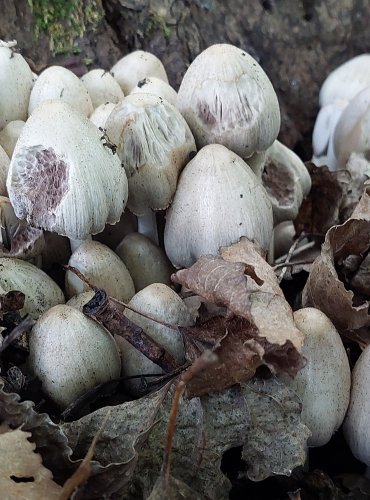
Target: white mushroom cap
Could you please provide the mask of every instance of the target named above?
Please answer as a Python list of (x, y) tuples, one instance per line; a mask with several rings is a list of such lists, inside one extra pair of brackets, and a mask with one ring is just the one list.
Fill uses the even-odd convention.
[[(133, 296), (135, 292), (134, 284), (128, 270), (123, 262), (114, 251), (102, 243), (95, 241), (85, 241), (73, 252), (68, 263), (69, 265), (78, 269), (92, 284), (105, 290), (107, 294), (123, 302), (128, 302)], [(84, 283), (71, 271), (67, 271), (65, 278), (65, 284), (66, 296), (68, 299), (89, 289), (89, 287)]]
[(111, 69), (111, 73), (118, 82), (122, 89), (125, 95), (128, 95), (137, 84), (141, 80), (146, 77), (157, 77), (168, 83), (167, 75), (164, 67), (161, 61), (153, 54), (141, 50), (137, 50), (121, 58)]
[(9, 122), (15, 120), (26, 120), (29, 100), (32, 86), (32, 72), (24, 58), (18, 53), (14, 51), (1, 41), (0, 46), (0, 130)]
[(53, 306), (59, 304), (64, 304), (65, 300), (62, 290), (59, 287), (46, 273), (27, 261), (6, 257), (0, 258), (0, 287), (6, 292), (14, 290), (18, 290), (25, 294), (25, 300), (24, 307), (21, 311), (22, 315), (29, 313), (32, 318), (36, 319), (43, 313)]
[(174, 267), (189, 267), (202, 255), (208, 254), (217, 255), (220, 246), (227, 246), (236, 241), (242, 236), (257, 240), (265, 250), (269, 248), (273, 227), (271, 203), (263, 186), (247, 164), (234, 153), (223, 146), (214, 144), (202, 148), (192, 161), (190, 161), (181, 174), (174, 200), (167, 214), (164, 239), (166, 252)]
[(347, 441), (354, 456), (361, 461), (370, 466), (370, 438), (369, 434), (370, 422), (370, 352), (370, 345), (362, 353), (356, 363), (352, 375), (351, 399), (344, 424), (344, 434)]
[(115, 108), (115, 104), (110, 102), (104, 104), (102, 104), (96, 108), (90, 116), (90, 121), (99, 129), (105, 129), (106, 127), (106, 122), (110, 114), (113, 110)]
[(0, 144), (4, 149), (8, 156), (11, 158), (17, 141), (25, 123), (24, 121), (20, 120), (16, 120), (8, 123), (0, 132)]
[(30, 116), (38, 105), (47, 100), (52, 100), (59, 99), (71, 105), (77, 111), (87, 117), (91, 115), (93, 107), (89, 93), (84, 85), (76, 75), (71, 71), (61, 66), (52, 66), (45, 69), (39, 76), (33, 86), (30, 97), (28, 112)]
[(16, 214), (21, 219), (26, 218), (31, 225), (67, 236), (72, 239), (84, 239), (90, 234), (94, 234), (103, 230), (106, 223), (114, 223), (118, 221), (124, 208), (128, 193), (126, 176), (118, 157), (109, 148), (105, 147), (100, 139), (101, 133), (90, 121), (61, 100), (43, 102), (34, 112), (25, 125), (19, 138), (11, 161), (7, 183), (8, 192)]
[(295, 390), (301, 399), (302, 403), (302, 422), (310, 429), (312, 434), (308, 441), (308, 446), (321, 446), (327, 443), (333, 434), (341, 425), (347, 410), (350, 394), (351, 374), (346, 352), (339, 334), (327, 316), (316, 308), (305, 308), (294, 312), (294, 320), (296, 325), (305, 336), (303, 351), (307, 363), (298, 373), (294, 379), (281, 375), (287, 385)]
[(191, 64), (185, 74), (178, 92), (177, 106), (190, 126), (199, 147), (214, 143), (222, 144), (243, 158), (247, 158), (254, 153), (266, 150), (277, 137), (280, 126), (280, 111), (276, 94), (270, 81), (261, 67), (252, 57), (242, 50), (234, 46), (226, 44), (218, 44), (210, 47), (203, 51)]
[(110, 141), (117, 145), (117, 153), (127, 173), (129, 189), (129, 198), (127, 206), (136, 215), (143, 215), (151, 210), (158, 210), (168, 208), (176, 189), (178, 175), (189, 159), (189, 154), (195, 151), (195, 142), (187, 123), (176, 108), (162, 98), (149, 94), (134, 94), (126, 97), (123, 101), (119, 103), (111, 113), (106, 123), (106, 131)]
[(31, 370), (41, 381), (44, 392), (52, 398), (56, 403), (65, 408), (85, 392), (97, 385), (119, 377), (121, 368), (121, 363), (118, 349), (112, 336), (99, 324), (86, 316), (75, 308), (65, 305), (60, 305), (52, 308), (40, 317), (32, 329), (30, 336), (30, 355), (28, 361)]
[(177, 92), (167, 83), (161, 79), (151, 76), (152, 77), (147, 77), (138, 82), (136, 86), (132, 90), (129, 94), (142, 93), (147, 93), (155, 95), (164, 99), (170, 103), (174, 106), (176, 106)]
[[(348, 104), (348, 101), (342, 100), (337, 100), (320, 109), (315, 122), (312, 139), (313, 152), (314, 156), (320, 156), (328, 154), (328, 156), (332, 155), (332, 140), (335, 128), (342, 113)], [(330, 153), (327, 151), (330, 149)]]
[[(189, 326), (194, 323), (193, 317), (180, 297), (169, 287), (161, 283), (155, 283), (148, 286), (136, 294), (129, 303), (132, 308), (148, 316), (173, 325)], [(179, 331), (160, 324), (130, 310), (126, 308), (125, 316), (143, 329), (145, 333), (166, 349), (176, 360), (180, 365), (185, 361), (183, 340)], [(126, 339), (116, 336), (116, 341), (121, 352), (122, 360), (122, 375), (126, 377), (144, 374), (160, 374), (164, 371), (131, 345)], [(140, 378), (136, 380), (130, 380), (126, 383), (135, 394), (140, 384)]]
[(353, 99), (356, 95), (366, 87), (370, 86), (370, 54), (362, 54), (351, 59), (338, 67), (327, 77), (322, 86), (320, 92), (320, 106), (325, 106), (332, 103), (338, 99), (349, 100)]
[(311, 179), (308, 171), (305, 165), (299, 157), (291, 150), (276, 139), (271, 147), (267, 148), (266, 153), (262, 181), (271, 202), (274, 216), (274, 224), (287, 220), (294, 220), (297, 215), (304, 197), (307, 196), (311, 188)]
[(363, 90), (350, 101), (338, 120), (333, 137), (333, 147), (335, 159), (335, 163), (334, 167), (339, 168), (344, 168), (352, 152), (360, 153), (365, 152), (370, 150), (370, 86)]
[(125, 97), (120, 86), (111, 74), (103, 69), (93, 69), (81, 77), (81, 80), (89, 93), (94, 109), (103, 104), (109, 102), (116, 104)]

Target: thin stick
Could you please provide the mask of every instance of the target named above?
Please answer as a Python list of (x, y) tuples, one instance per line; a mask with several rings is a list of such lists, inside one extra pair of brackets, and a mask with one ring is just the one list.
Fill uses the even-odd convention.
[[(298, 245), (306, 235), (305, 234), (301, 234), (294, 242), (291, 247), (287, 255), (286, 259), (285, 264), (289, 263), (289, 262), (293, 256), (294, 251), (295, 251)], [(283, 280), (288, 268), (287, 266), (283, 266), (282, 270), (279, 277), (278, 276), (278, 280), (279, 284)]]
[(5, 338), (3, 342), (0, 346), (0, 352), (2, 352), (13, 342), (18, 338), (25, 332), (32, 328), (35, 323), (35, 322), (30, 316), (26, 316)]
[(315, 261), (309, 260), (302, 260), (304, 261), (299, 261), (287, 262), (281, 263), (274, 266), (273, 269), (276, 270), (280, 269), (284, 267), (291, 267), (297, 265), (304, 265), (311, 264)]
[[(316, 244), (316, 242), (315, 241), (311, 241), (295, 249), (293, 253), (292, 252), (292, 257), (294, 257), (307, 250), (313, 248)], [(284, 255), (280, 257), (275, 260), (275, 264), (277, 264), (284, 263), (286, 260), (288, 256), (288, 254), (284, 254)]]
[(188, 382), (196, 375), (213, 363), (217, 361), (217, 355), (213, 352), (208, 350), (203, 352), (201, 356), (197, 358), (191, 366), (181, 375), (174, 394), (169, 419), (167, 434), (166, 444), (163, 463), (162, 474), (163, 474), (166, 485), (168, 488), (170, 476), (171, 454), (176, 423), (176, 420), (179, 408), (181, 395), (182, 395)]

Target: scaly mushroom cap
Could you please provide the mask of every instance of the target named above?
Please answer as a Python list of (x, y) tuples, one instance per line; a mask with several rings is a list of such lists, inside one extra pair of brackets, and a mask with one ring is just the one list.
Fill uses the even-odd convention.
[(161, 61), (153, 54), (141, 50), (137, 50), (121, 58), (111, 69), (111, 73), (118, 82), (122, 89), (125, 95), (128, 95), (137, 84), (141, 80), (146, 77), (157, 77), (168, 83), (167, 75), (164, 67)]
[(125, 97), (119, 84), (110, 73), (102, 69), (93, 69), (81, 77), (82, 82), (88, 91), (94, 108), (95, 109), (99, 106), (108, 102), (116, 104)]
[(12, 48), (7, 46), (6, 42), (0, 42), (0, 130), (9, 122), (15, 120), (26, 120), (28, 106), (32, 85), (32, 72), (24, 58), (18, 53), (12, 50)]
[(123, 211), (128, 194), (126, 176), (118, 158), (109, 147), (104, 146), (105, 140), (101, 133), (90, 121), (61, 100), (43, 102), (28, 120), (21, 133), (12, 157), (7, 182), (9, 196), (17, 216), (22, 219), (26, 218), (31, 225), (67, 236), (72, 239), (86, 239), (89, 234), (94, 234), (103, 230), (106, 223), (114, 223), (118, 221)]
[(149, 94), (134, 94), (128, 96), (114, 108), (106, 122), (106, 131), (110, 141), (117, 145), (117, 153), (125, 169), (128, 178), (129, 192), (128, 208), (136, 215), (143, 215), (151, 210), (160, 210), (168, 207), (176, 190), (178, 175), (189, 159), (189, 154), (195, 151), (195, 143), (191, 132), (186, 122), (176, 108), (162, 98)]
[(30, 97), (28, 112), (30, 116), (38, 105), (47, 100), (59, 99), (71, 105), (76, 110), (87, 117), (91, 115), (93, 107), (89, 93), (85, 86), (73, 72), (61, 66), (52, 66), (45, 69), (39, 76), (33, 86)]
[(236, 241), (242, 236), (257, 240), (265, 250), (269, 248), (273, 227), (273, 221), (271, 203), (263, 186), (247, 164), (234, 153), (223, 146), (214, 144), (204, 147), (185, 168), (181, 175), (173, 202), (167, 214), (165, 232), (165, 243), (166, 253), (175, 267), (189, 267), (202, 255), (208, 254), (217, 255), (220, 246), (227, 246)]
[(325, 80), (320, 90), (320, 106), (322, 107), (332, 103), (337, 99), (350, 100), (354, 98), (359, 92), (370, 85), (370, 54), (362, 54), (353, 58), (336, 68)]
[(218, 44), (210, 47), (203, 51), (192, 63), (185, 74), (178, 92), (177, 106), (190, 126), (199, 147), (214, 143), (222, 144), (245, 159), (256, 152), (265, 151), (277, 137), (280, 126), (280, 112), (277, 97), (272, 85), (264, 71), (252, 57), (242, 50), (234, 46), (226, 44)]

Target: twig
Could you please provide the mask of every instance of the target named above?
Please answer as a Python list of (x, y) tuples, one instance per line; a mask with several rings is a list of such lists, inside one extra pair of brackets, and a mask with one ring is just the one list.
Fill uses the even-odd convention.
[(304, 261), (300, 261), (286, 262), (278, 264), (273, 267), (274, 270), (277, 270), (284, 267), (291, 267), (297, 265), (304, 265), (311, 264), (315, 261), (309, 260), (302, 260)]
[[(289, 263), (289, 262), (293, 256), (293, 254), (296, 249), (298, 245), (306, 236), (305, 234), (301, 234), (293, 243), (289, 250), (289, 251), (286, 258), (285, 264)], [(279, 284), (283, 280), (288, 268), (286, 265), (282, 267), (282, 270), (279, 277), (278, 276), (278, 280)]]
[(218, 358), (214, 352), (208, 350), (203, 352), (201, 356), (197, 358), (191, 366), (181, 375), (174, 394), (169, 419), (167, 434), (166, 444), (163, 463), (162, 474), (164, 478), (165, 484), (168, 488), (170, 476), (171, 454), (175, 430), (176, 420), (179, 408), (181, 395), (182, 395), (188, 382), (196, 375), (212, 364), (216, 362)]
[(84, 314), (95, 319), (101, 324), (113, 335), (118, 335), (123, 337), (146, 357), (159, 366), (167, 373), (172, 372), (180, 368), (180, 366), (176, 361), (172, 355), (145, 333), (143, 329), (132, 322), (120, 311), (116, 308), (113, 302), (108, 296), (104, 290), (95, 288), (95, 295), (83, 308)]
[[(316, 241), (311, 241), (295, 249), (291, 256), (292, 257), (294, 257), (307, 250), (312, 248), (316, 245)], [(275, 265), (285, 262), (288, 256), (288, 254), (284, 254), (284, 255), (280, 257), (275, 260)]]

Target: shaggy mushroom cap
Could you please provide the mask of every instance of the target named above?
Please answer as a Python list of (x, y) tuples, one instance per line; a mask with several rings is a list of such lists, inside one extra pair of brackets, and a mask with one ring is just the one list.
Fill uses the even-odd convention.
[(94, 109), (103, 104), (109, 102), (116, 104), (125, 97), (119, 84), (110, 73), (102, 69), (93, 69), (81, 77), (82, 82), (88, 91), (93, 105)]
[(23, 57), (11, 48), (15, 44), (0, 41), (0, 131), (8, 123), (14, 120), (26, 120), (28, 106), (32, 85), (32, 71)]
[(348, 101), (352, 99), (361, 91), (370, 85), (370, 54), (362, 54), (355, 57), (336, 68), (326, 79), (323, 84), (320, 91), (320, 106), (322, 107), (332, 103), (339, 99), (347, 100)]
[(120, 85), (125, 95), (128, 95), (131, 91), (143, 78), (150, 77), (156, 77), (168, 83), (168, 78), (164, 67), (161, 61), (153, 54), (141, 50), (137, 50), (121, 58), (111, 69), (111, 73)]
[(103, 230), (106, 223), (114, 223), (118, 221), (123, 211), (127, 197), (127, 181), (125, 173), (118, 158), (109, 147), (105, 147), (100, 132), (90, 121), (61, 100), (43, 102), (34, 112), (24, 127), (18, 141), (10, 164), (7, 185), (9, 196), (17, 216), (28, 221), (33, 226), (58, 233), (73, 239), (86, 239), (88, 235), (97, 233)]
[(273, 219), (271, 203), (260, 181), (246, 163), (234, 153), (223, 146), (214, 144), (204, 147), (186, 166), (181, 175), (173, 202), (167, 213), (164, 238), (166, 252), (174, 267), (189, 267), (202, 255), (210, 254), (217, 255), (220, 247), (229, 245), (239, 240), (241, 236), (257, 240), (265, 250), (269, 248), (273, 227)]
[(218, 44), (208, 48), (198, 55), (189, 67), (185, 74), (178, 92), (177, 106), (190, 126), (199, 147), (214, 143), (221, 144), (233, 151), (243, 158), (247, 158), (256, 152), (264, 151), (271, 145), (278, 135), (280, 127), (280, 112), (277, 97), (270, 80), (257, 62), (252, 57), (242, 50), (234, 46), (226, 44)]
[(59, 99), (69, 104), (73, 108), (88, 118), (93, 111), (93, 107), (89, 93), (85, 86), (73, 72), (61, 66), (52, 66), (45, 69), (39, 76), (33, 86), (30, 97), (28, 111), (30, 116), (38, 105), (47, 100)]
[(160, 210), (168, 207), (176, 190), (178, 175), (189, 159), (189, 155), (195, 150), (195, 142), (187, 123), (176, 108), (162, 98), (149, 94), (134, 94), (126, 97), (123, 101), (119, 103), (111, 113), (106, 123), (106, 131), (108, 139), (117, 146), (117, 153), (126, 171), (129, 188), (129, 198), (127, 206), (135, 215), (143, 215), (151, 210)]

